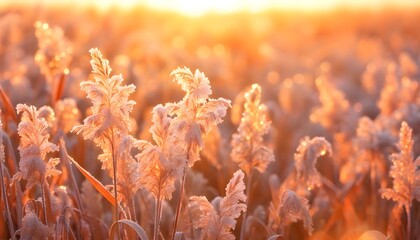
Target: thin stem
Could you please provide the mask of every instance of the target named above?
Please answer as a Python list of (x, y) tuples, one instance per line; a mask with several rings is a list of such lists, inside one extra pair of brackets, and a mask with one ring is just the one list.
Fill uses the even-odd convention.
[(183, 176), (181, 181), (180, 192), (178, 200), (174, 223), (172, 231), (172, 238), (170, 239), (174, 240), (177, 227), (179, 219), (179, 216), (181, 208), (184, 190), (185, 185), (186, 175), (188, 164), (190, 158), (189, 157), (191, 150), (191, 144), (189, 144), (187, 154), (187, 160), (184, 166), (183, 171)]
[(0, 161), (0, 182), (2, 190), (2, 195), (4, 200), (5, 206), (5, 210), (7, 213), (7, 223), (9, 230), (10, 235), (12, 240), (16, 239), (14, 235), (14, 229), (12, 220), (11, 213), (9, 206), (6, 189), (6, 186), (3, 181), (4, 181), (3, 174), (3, 165)]
[(376, 213), (377, 206), (376, 187), (376, 155), (374, 151), (371, 151), (370, 167), (370, 171), (371, 189), (371, 208), (372, 210), (370, 216), (371, 222), (372, 224), (375, 222), (375, 218), (372, 214)]
[(174, 240), (179, 218), (180, 211), (182, 203), (183, 194), (184, 190), (186, 176), (187, 164), (184, 167), (182, 181), (181, 179), (181, 184), (179, 197), (176, 211), (174, 225), (173, 224), (172, 236), (172, 240)]
[(132, 220), (133, 218), (135, 222), (138, 222), (136, 213), (135, 200), (135, 195), (133, 195), (132, 199), (131, 197), (132, 211), (133, 212), (132, 215), (133, 215), (132, 218)]
[[(119, 219), (118, 203), (117, 194), (117, 165), (116, 161), (114, 145), (113, 140), (113, 133), (112, 136), (110, 143), (111, 143), (112, 156), (113, 170), (113, 180), (114, 194), (115, 206), (114, 215), (115, 221), (118, 221)], [(119, 239), (121, 239), (120, 232), (119, 224), (117, 224), (117, 234)]]
[(189, 207), (187, 205), (188, 217), (189, 215), (190, 226), (191, 236), (193, 240), (195, 240), (194, 231), (194, 226), (192, 218), (192, 215)]
[[(7, 163), (9, 166), (9, 173), (11, 174), (15, 174), (18, 167), (16, 166), (18, 166), (15, 154), (13, 150), (13, 146), (10, 137), (6, 134), (1, 134), (3, 135), (3, 139), (7, 150), (7, 154), (6, 159), (8, 160)], [(20, 184), (14, 184), (16, 193), (16, 207), (17, 219), (22, 219), (22, 206), (23, 206), (22, 202), (23, 196)], [(22, 221), (18, 221), (18, 227), (21, 227)]]
[(43, 209), (44, 217), (45, 225), (48, 226), (48, 219), (47, 215), (46, 202), (45, 198), (44, 183), (44, 179), (41, 183), (41, 187), (42, 201)]
[[(247, 181), (246, 192), (246, 196), (247, 196), (246, 200), (246, 204), (247, 208), (248, 208), (250, 196), (251, 191), (251, 187), (253, 174), (253, 169), (251, 168)], [(240, 240), (243, 240), (244, 238), (246, 223), (247, 211), (245, 211), (242, 216), (242, 220), (240, 236)]]
[(410, 240), (411, 238), (410, 239), (411, 235), (411, 208), (406, 206), (405, 207), (405, 208), (407, 216), (407, 240)]
[(156, 199), (155, 216), (154, 233), (154, 240), (158, 240), (159, 235), (160, 219), (161, 211), (162, 201), (159, 195), (157, 199)]
[(60, 145), (61, 149), (62, 159), (66, 168), (68, 169), (69, 173), (69, 177), (73, 186), (75, 192), (76, 198), (79, 208), (83, 214), (84, 211), (82, 202), (79, 189), (77, 183), (76, 179), (73, 172), (72, 168), (70, 164), (69, 156), (66, 148), (65, 143), (63, 138), (60, 138)]

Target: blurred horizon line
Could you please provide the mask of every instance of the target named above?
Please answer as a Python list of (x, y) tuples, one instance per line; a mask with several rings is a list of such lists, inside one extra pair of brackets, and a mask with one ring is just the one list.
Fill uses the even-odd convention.
[(64, 7), (68, 6), (84, 8), (94, 8), (102, 11), (113, 10), (113, 9), (126, 10), (141, 8), (159, 11), (167, 11), (189, 16), (200, 16), (213, 13), (218, 14), (225, 14), (246, 12), (253, 13), (258, 13), (270, 11), (313, 12), (332, 12), (336, 10), (365, 11), (380, 11), (397, 9), (400, 10), (420, 10), (420, 1), (414, 0), (355, 0), (351, 1), (347, 0), (324, 0), (320, 1), (304, 0), (296, 0), (292, 2), (285, 0), (276, 0), (247, 1), (239, 0), (207, 2), (200, 2), (200, 4), (192, 4), (193, 1), (173, 0), (105, 0), (100, 1), (92, 0), (63, 0), (59, 1), (49, 0), (4, 0), (0, 2), (0, 10), (5, 8), (18, 6), (19, 7)]

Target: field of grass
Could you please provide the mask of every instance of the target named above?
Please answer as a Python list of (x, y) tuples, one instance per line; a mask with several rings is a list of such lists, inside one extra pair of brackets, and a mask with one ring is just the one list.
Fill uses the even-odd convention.
[(420, 10), (391, 10), (371, 11), (339, 9), (327, 12), (267, 11), (253, 14), (244, 12), (187, 17), (176, 13), (143, 8), (98, 10), (92, 8), (7, 6), (0, 8), (0, 96), (1, 121), (0, 142), (0, 239), (238, 239), (242, 240), (275, 239), (306, 239), (335, 240), (397, 239), (420, 240), (420, 28)]

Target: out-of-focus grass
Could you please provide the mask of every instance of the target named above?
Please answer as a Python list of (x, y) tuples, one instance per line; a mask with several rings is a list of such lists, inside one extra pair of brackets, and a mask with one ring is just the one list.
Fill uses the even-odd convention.
[[(187, 197), (194, 195), (204, 195), (210, 200), (225, 193), (225, 187), (232, 175), (239, 167), (230, 154), (233, 147), (229, 143), (239, 124), (244, 107), (244, 94), (254, 82), (262, 87), (262, 99), (272, 126), (263, 143), (273, 150), (275, 159), (262, 174), (256, 172), (248, 189), (247, 224), (236, 224), (235, 236), (239, 237), (240, 226), (247, 226), (247, 235), (254, 239), (265, 239), (271, 235), (280, 234), (289, 239), (310, 238), (300, 222), (289, 224), (273, 217), (269, 209), (281, 210), (280, 206), (287, 188), (309, 201), (309, 212), (314, 225), (313, 239), (355, 239), (367, 230), (375, 229), (396, 239), (406, 237), (407, 214), (395, 204), (380, 197), (379, 189), (392, 188), (390, 155), (399, 151), (397, 144), (401, 122), (405, 121), (413, 130), (413, 158), (420, 156), (420, 98), (419, 94), (420, 34), (417, 24), (420, 20), (420, 10), (389, 9), (378, 11), (349, 10), (341, 9), (329, 12), (271, 11), (257, 13), (208, 14), (200, 17), (189, 17), (174, 13), (143, 8), (98, 10), (92, 8), (48, 7), (40, 6), (1, 7), (0, 12), (0, 83), (3, 90), (1, 104), (4, 134), (10, 143), (6, 148), (6, 161), (3, 165), (11, 177), (16, 173), (16, 165), (12, 165), (12, 153), (18, 155), (19, 138), (17, 134), (18, 120), (10, 108), (20, 103), (37, 106), (50, 105), (61, 121), (74, 123), (90, 115), (90, 103), (80, 89), (80, 82), (92, 79), (88, 51), (93, 47), (99, 48), (109, 60), (115, 74), (121, 73), (127, 83), (136, 85), (136, 92), (129, 98), (137, 102), (132, 112), (133, 128), (131, 135), (138, 139), (151, 140), (149, 129), (152, 124), (152, 109), (155, 105), (179, 101), (184, 96), (179, 87), (171, 81), (170, 72), (180, 66), (200, 69), (210, 80), (214, 97), (232, 99), (232, 108), (216, 130), (207, 136), (200, 161), (187, 173), (185, 193)], [(59, 164), (64, 176), (49, 180), (52, 198), (58, 201), (65, 188), (71, 200), (70, 206), (77, 210), (56, 221), (66, 221), (77, 239), (90, 231), (95, 238), (102, 238), (112, 223), (112, 206), (104, 201), (92, 203), (88, 196), (103, 199), (83, 183), (86, 178), (75, 172), (75, 182), (82, 190), (75, 190), (68, 180), (68, 173), (64, 164)], [(38, 20), (62, 30), (72, 59), (65, 66), (66, 74), (60, 76), (60, 94), (55, 94), (56, 87), (51, 87), (56, 75), (47, 75), (35, 57), (39, 48), (34, 26)], [(70, 127), (57, 122), (50, 125), (48, 130), (55, 144), (63, 136), (70, 156), (105, 185), (112, 182), (97, 160), (99, 150), (93, 144), (68, 132)], [(295, 155), (301, 139), (309, 139), (317, 136), (325, 138), (332, 146), (332, 153), (322, 153), (311, 171), (319, 171), (320, 181), (316, 188), (303, 186), (295, 167)], [(147, 191), (141, 189), (134, 197), (130, 213), (151, 237), (153, 230), (153, 199)], [(43, 207), (35, 201), (40, 195), (38, 188), (22, 195), (18, 187), (8, 187), (10, 209), (26, 204), (25, 210), (32, 212)], [(160, 230), (165, 238), (169, 239), (178, 197), (162, 203)], [(418, 202), (414, 201), (411, 207), (411, 240), (420, 235)], [(22, 216), (16, 211), (11, 212), (14, 230), (21, 228)], [(0, 238), (11, 238), (6, 221), (0, 221)], [(55, 104), (56, 98), (73, 98), (66, 103)], [(59, 115), (66, 112), (66, 105), (75, 115)], [(189, 224), (181, 221), (180, 227), (188, 230)], [(49, 54), (52, 49), (46, 48), (44, 54)], [(5, 174), (5, 184), (10, 181)], [(300, 149), (311, 149), (305, 145)], [(95, 233), (94, 228), (102, 229)]]

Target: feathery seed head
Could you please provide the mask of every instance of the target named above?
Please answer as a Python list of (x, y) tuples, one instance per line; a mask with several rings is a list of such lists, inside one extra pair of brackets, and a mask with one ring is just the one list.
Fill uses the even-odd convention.
[(232, 156), (233, 161), (238, 162), (241, 169), (247, 174), (249, 174), (252, 168), (256, 168), (259, 172), (264, 172), (270, 162), (274, 161), (274, 155), (272, 150), (263, 145), (263, 137), (269, 130), (271, 123), (268, 119), (267, 114), (267, 107), (263, 104), (261, 104), (261, 87), (257, 84), (253, 84), (251, 88), (244, 96), (245, 97), (244, 110), (240, 124), (238, 128), (238, 132), (233, 135), (231, 143), (232, 149), (231, 158)]
[(418, 169), (420, 165), (420, 156), (414, 162), (413, 155), (413, 147), (412, 130), (406, 122), (402, 122), (400, 130), (398, 146), (401, 152), (392, 154), (390, 158), (393, 164), (390, 171), (390, 175), (393, 179), (393, 187), (391, 188), (381, 189), (381, 193), (382, 198), (390, 199), (396, 202), (401, 206), (403, 206), (407, 209), (410, 207), (414, 199), (420, 201), (420, 169)]
[(50, 231), (48, 227), (41, 222), (41, 221), (35, 213), (31, 212), (28, 212), (22, 219), (22, 228), (20, 229), (21, 233), (21, 239), (27, 240), (34, 239), (48, 239), (50, 236)]
[(121, 138), (129, 133), (131, 129), (131, 121), (129, 115), (133, 109), (135, 102), (128, 99), (130, 94), (134, 92), (135, 87), (133, 84), (129, 85), (122, 85), (123, 79), (121, 75), (116, 75), (110, 76), (111, 70), (108, 60), (103, 58), (102, 53), (97, 48), (89, 50), (92, 58), (91, 62), (94, 81), (83, 81), (80, 88), (87, 93), (87, 97), (92, 100), (92, 114), (84, 119), (83, 125), (73, 127), (72, 131), (78, 134), (82, 134), (84, 138), (93, 140), (105, 152), (100, 157), (104, 169), (112, 169), (111, 143), (117, 145)]
[(230, 232), (236, 227), (236, 220), (241, 214), (241, 213), (246, 211), (247, 207), (245, 203), (247, 198), (244, 192), (245, 188), (244, 177), (244, 173), (240, 170), (238, 170), (226, 186), (226, 196), (222, 198), (221, 197), (217, 197), (210, 202), (204, 197), (200, 197), (194, 196), (190, 197), (189, 208), (190, 206), (194, 214), (193, 225), (194, 229), (203, 229), (204, 236), (200, 239), (235, 239), (234, 235)]
[(28, 106), (24, 104), (18, 104), (16, 108), (18, 114), (22, 113), (21, 121), (18, 126), (18, 133), (20, 137), (20, 143), (18, 149), (20, 153), (19, 172), (14, 177), (14, 179), (20, 179), (22, 178), (28, 181), (27, 186), (27, 190), (37, 183), (41, 183), (45, 177), (57, 175), (61, 172), (55, 169), (55, 167), (58, 163), (58, 159), (51, 158), (47, 161), (45, 156), (49, 153), (58, 151), (58, 146), (50, 142), (49, 141), (48, 125), (47, 121), (39, 116), (40, 112), (33, 106)]
[(305, 182), (308, 188), (308, 189), (312, 189), (316, 186), (320, 187), (322, 183), (320, 174), (315, 167), (317, 159), (327, 153), (332, 154), (332, 149), (331, 145), (325, 138), (321, 137), (315, 137), (311, 139), (308, 137), (306, 137), (301, 140), (299, 145), (294, 156), (295, 161), (295, 165), (297, 172), (298, 178)]
[(169, 115), (175, 119), (178, 123), (179, 134), (183, 135), (188, 153), (188, 163), (191, 168), (195, 162), (199, 160), (199, 151), (204, 147), (203, 138), (215, 126), (223, 121), (222, 119), (226, 114), (227, 107), (231, 107), (230, 101), (223, 98), (213, 99), (209, 98), (210, 94), (212, 93), (209, 80), (204, 74), (198, 70), (196, 70), (194, 75), (187, 67), (175, 69), (171, 74), (176, 82), (181, 85), (182, 89), (187, 93), (179, 103), (164, 105), (167, 107)]

